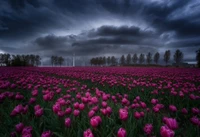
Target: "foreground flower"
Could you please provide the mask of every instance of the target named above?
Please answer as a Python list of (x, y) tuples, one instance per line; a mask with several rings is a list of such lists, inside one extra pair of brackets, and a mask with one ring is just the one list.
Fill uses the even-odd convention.
[(100, 116), (95, 116), (91, 118), (90, 121), (91, 126), (95, 128), (99, 126), (99, 125), (102, 121)]
[(20, 124), (15, 125), (15, 129), (18, 133), (22, 132), (23, 128), (24, 128), (24, 124), (22, 123), (18, 123)]
[(151, 135), (153, 130), (153, 128), (152, 124), (146, 124), (144, 128), (143, 129), (146, 135)]
[(88, 117), (90, 118), (94, 116), (95, 112), (96, 111), (92, 110), (88, 112)]
[(200, 121), (196, 116), (192, 116), (194, 117), (190, 118), (191, 123), (195, 125), (198, 125)]
[(41, 136), (42, 137), (51, 137), (51, 131), (49, 130), (44, 132), (43, 132)]
[(33, 129), (32, 128), (31, 126), (26, 126), (28, 127), (24, 127), (22, 131), (23, 136), (24, 135), (29, 134), (31, 134)]
[(69, 107), (70, 108), (66, 108), (65, 112), (66, 114), (70, 114), (72, 111), (73, 110)]
[(37, 110), (36, 109), (35, 114), (38, 118), (39, 117), (43, 115), (43, 108), (41, 108)]
[(126, 109), (122, 109), (122, 107), (119, 111), (119, 115), (120, 119), (124, 121), (128, 119), (128, 111)]
[(17, 135), (17, 133), (15, 132), (11, 132), (10, 135), (12, 137), (16, 137)]
[(184, 108), (180, 111), (184, 114), (187, 114), (188, 112), (186, 108)]
[(139, 112), (135, 112), (134, 115), (135, 118), (138, 119), (142, 116), (141, 115)]
[(170, 129), (166, 126), (162, 126), (160, 130), (161, 137), (174, 137), (174, 133), (175, 134), (173, 130)]
[(32, 137), (32, 134), (22, 134), (22, 137)]
[(177, 110), (176, 106), (172, 105), (169, 106), (170, 111), (174, 112), (178, 111)]
[(65, 121), (65, 126), (69, 128), (71, 124), (71, 119), (70, 118), (66, 118)]
[(16, 106), (13, 110), (10, 115), (12, 116), (16, 116), (18, 114), (22, 113), (24, 111), (24, 107), (20, 104)]
[(85, 106), (82, 102), (80, 105), (79, 103), (79, 108), (80, 110), (84, 110)]
[(75, 109), (73, 112), (74, 116), (79, 116), (80, 112), (79, 110)]
[(165, 123), (170, 129), (174, 130), (178, 128), (178, 124), (176, 120), (177, 119), (169, 118), (165, 118)]
[(117, 137), (126, 137), (126, 130), (124, 128), (121, 128), (118, 130)]
[(151, 102), (154, 106), (157, 102), (158, 104), (158, 100), (153, 98), (151, 101)]
[(83, 137), (94, 137), (93, 133), (92, 133), (91, 129), (87, 129), (85, 132), (84, 130)]

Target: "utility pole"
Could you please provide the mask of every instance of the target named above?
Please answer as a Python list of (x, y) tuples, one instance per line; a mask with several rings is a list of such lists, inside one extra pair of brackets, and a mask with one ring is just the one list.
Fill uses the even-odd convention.
[(75, 67), (75, 52), (73, 55), (73, 67)]

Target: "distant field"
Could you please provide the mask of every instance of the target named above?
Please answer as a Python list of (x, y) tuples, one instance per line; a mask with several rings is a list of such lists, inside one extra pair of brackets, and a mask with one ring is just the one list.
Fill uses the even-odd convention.
[(171, 137), (175, 136), (184, 137), (195, 137), (200, 136), (200, 73), (199, 69), (191, 68), (150, 68), (138, 67), (134, 68), (130, 67), (69, 67), (65, 68), (39, 67), (20, 67), (16, 68), (8, 67), (0, 67), (0, 137), (14, 136), (33, 137), (41, 136), (44, 137), (83, 137), (138, 137), (150, 137), (154, 136)]

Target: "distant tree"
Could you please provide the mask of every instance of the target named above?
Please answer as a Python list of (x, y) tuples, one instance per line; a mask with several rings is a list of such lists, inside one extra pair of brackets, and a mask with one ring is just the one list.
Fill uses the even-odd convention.
[(27, 66), (31, 65), (30, 64), (30, 55), (25, 55), (25, 61)]
[(136, 53), (135, 53), (132, 58), (133, 63), (136, 64), (138, 60), (138, 57)]
[(35, 64), (35, 55), (31, 54), (30, 57), (30, 61), (32, 66), (36, 65)]
[(90, 60), (90, 64), (91, 66), (94, 65), (94, 58), (91, 58)]
[(96, 57), (95, 60), (95, 65), (99, 65), (99, 57)]
[(25, 66), (27, 65), (26, 59), (26, 55), (21, 55), (21, 57), (22, 65)]
[(61, 68), (61, 64), (62, 66), (64, 62), (64, 58), (61, 56), (57, 58), (58, 63), (60, 66)]
[(128, 66), (129, 65), (131, 64), (131, 55), (129, 53), (126, 58), (126, 62)]
[(183, 56), (184, 56), (182, 52), (178, 49), (175, 51), (174, 58), (174, 60), (177, 66), (179, 66), (182, 60), (183, 60)]
[(96, 57), (96, 65), (98, 65), (99, 67), (100, 63), (100, 57)]
[(6, 58), (6, 54), (1, 53), (0, 56), (0, 62), (1, 66), (6, 65), (6, 60), (5, 62)]
[(104, 55), (102, 62), (103, 65), (107, 64), (106, 63), (106, 57)]
[(11, 55), (7, 53), (6, 55), (5, 53), (3, 57), (4, 63), (6, 66), (10, 66), (11, 60)]
[(107, 65), (110, 65), (111, 61), (111, 59), (109, 55), (107, 58)]
[(7, 53), (3, 54), (0, 54), (0, 65), (13, 66), (29, 66), (30, 63), (33, 67), (34, 66), (37, 60), (36, 60), (38, 56), (39, 55), (18, 55), (20, 54), (16, 55), (11, 55)]
[(164, 54), (164, 60), (166, 64), (167, 65), (170, 59), (171, 52), (169, 51), (171, 50), (166, 50)]
[(123, 65), (125, 64), (125, 56), (123, 54), (120, 59), (120, 64)]
[(103, 63), (103, 57), (99, 57), (99, 65), (101, 66)]
[(112, 65), (116, 65), (116, 59), (113, 55), (111, 58), (111, 63)]
[(11, 63), (12, 61), (11, 65), (14, 66), (22, 66), (23, 64), (22, 60), (21, 59), (20, 55), (12, 55), (12, 59)]
[(139, 63), (142, 64), (144, 63), (145, 59), (144, 54), (141, 53), (139, 57)]
[(55, 56), (51, 56), (51, 62), (52, 68), (54, 66), (55, 62)]
[(149, 52), (146, 56), (146, 60), (147, 64), (150, 64), (152, 60), (152, 54)]
[(41, 63), (41, 59), (39, 55), (36, 55), (35, 58), (35, 62), (36, 66), (39, 66)]
[(157, 65), (160, 57), (160, 56), (159, 52), (158, 52), (154, 54), (154, 61)]
[(54, 61), (54, 63), (56, 66), (59, 65), (58, 58), (58, 56), (55, 56)]
[(197, 65), (200, 69), (200, 49), (196, 51), (196, 55)]
[(3, 63), (4, 60), (3, 59), (3, 53), (0, 53), (0, 66), (3, 66), (4, 61)]

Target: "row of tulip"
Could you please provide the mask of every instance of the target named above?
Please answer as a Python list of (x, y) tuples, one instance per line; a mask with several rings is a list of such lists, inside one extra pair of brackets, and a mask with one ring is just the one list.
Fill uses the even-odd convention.
[(100, 68), (96, 67), (86, 68), (75, 68), (0, 68), (0, 106), (1, 122), (0, 120), (1, 129), (0, 136), (21, 136), (25, 137), (38, 136), (46, 137), (55, 136), (79, 136), (90, 137), (115, 136), (119, 137), (134, 136), (145, 136), (149, 137), (156, 136), (168, 137), (179, 136), (200, 136), (199, 130), (200, 126), (200, 72), (196, 69), (177, 69), (155, 68)]

